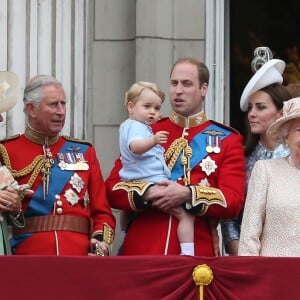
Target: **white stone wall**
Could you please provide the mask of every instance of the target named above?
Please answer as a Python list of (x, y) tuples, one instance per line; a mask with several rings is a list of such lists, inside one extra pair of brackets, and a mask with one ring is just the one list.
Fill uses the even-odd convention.
[[(118, 142), (118, 126), (128, 116), (124, 106), (124, 94), (132, 83), (140, 80), (153, 81), (159, 84), (168, 96), (170, 69), (176, 59), (183, 56), (192, 56), (203, 60), (205, 55), (205, 0), (199, 0), (99, 0), (94, 0), (94, 7), (90, 7), (93, 12), (94, 21), (89, 20), (94, 25), (91, 43), (92, 56), (90, 70), (93, 83), (90, 107), (92, 122), (88, 123), (90, 135), (94, 140), (102, 166), (104, 177), (108, 176), (109, 172), (113, 165), (114, 159), (119, 155)], [(170, 114), (170, 108), (167, 96), (163, 109), (165, 115)]]
[(85, 123), (86, 119), (86, 13), (87, 2), (83, 0), (0, 0), (0, 71), (13, 71), (18, 75), (20, 82), (20, 99), (16, 106), (5, 115), (5, 120), (0, 127), (0, 138), (23, 132), (25, 126), (23, 110), (22, 94), (27, 80), (37, 74), (48, 74), (54, 76), (62, 82), (65, 89), (68, 103), (66, 125), (62, 133), (82, 138), (86, 135)]

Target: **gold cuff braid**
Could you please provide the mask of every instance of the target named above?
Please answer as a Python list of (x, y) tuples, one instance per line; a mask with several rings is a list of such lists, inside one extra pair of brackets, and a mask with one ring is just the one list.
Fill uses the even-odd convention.
[(133, 192), (133, 191), (137, 192), (140, 196), (142, 196), (150, 185), (154, 185), (153, 184), (152, 182), (137, 182), (131, 181), (133, 182), (120, 182), (114, 185), (113, 190), (123, 189), (128, 192)]
[(105, 222), (103, 232), (103, 240), (110, 245), (112, 245), (114, 238), (114, 232), (112, 228), (107, 224)]
[(137, 211), (137, 208), (134, 201), (134, 191), (129, 191), (128, 193), (128, 197), (129, 203), (131, 207), (134, 211)]
[(133, 182), (120, 182), (115, 185), (114, 184), (113, 190), (117, 190), (122, 189), (128, 192), (128, 200), (132, 210), (137, 211), (141, 209), (143, 210), (147, 205), (147, 202), (143, 202), (143, 208), (136, 204), (135, 199), (136, 192), (140, 198), (141, 198), (146, 191), (153, 183), (151, 182), (135, 182), (131, 181)]
[(213, 204), (218, 205), (219, 205), (226, 208), (227, 207), (227, 203), (225, 198), (223, 194), (219, 189), (211, 187), (206, 187), (195, 185), (191, 186), (190, 187), (190, 188), (192, 192), (192, 207), (199, 206), (197, 205), (202, 204), (202, 208), (200, 212), (199, 211), (199, 215), (204, 215), (206, 212), (209, 206)]
[(92, 234), (91, 238), (93, 238), (98, 235), (102, 236), (103, 237), (103, 241), (108, 244), (110, 249), (109, 249), (111, 252), (112, 245), (114, 238), (114, 231), (108, 224), (104, 223), (103, 226), (103, 231), (101, 230), (96, 231)]

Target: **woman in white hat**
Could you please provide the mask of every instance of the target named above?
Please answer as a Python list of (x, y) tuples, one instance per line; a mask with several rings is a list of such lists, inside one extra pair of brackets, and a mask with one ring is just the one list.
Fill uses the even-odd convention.
[[(247, 112), (247, 125), (248, 129), (245, 146), (246, 168), (246, 181), (248, 182), (251, 172), (256, 161), (278, 157), (288, 156), (290, 150), (282, 144), (270, 140), (266, 133), (269, 126), (277, 119), (281, 116), (282, 112), (283, 103), (291, 98), (285, 87), (281, 84), (283, 80), (282, 75), (286, 64), (281, 60), (277, 59), (272, 59), (267, 62), (255, 73), (246, 86), (241, 97), (240, 104), (242, 111)], [(225, 220), (221, 222), (223, 239), (226, 251), (229, 255), (237, 255), (240, 234), (240, 230), (243, 214), (243, 209), (236, 219)]]
[[(17, 226), (24, 226), (20, 220), (21, 210), (21, 202), (18, 190), (17, 189), (16, 183), (6, 167), (0, 165), (0, 255), (10, 254), (11, 252), (8, 240), (7, 220), (6, 217)], [(18, 79), (15, 73), (10, 72), (0, 71), (0, 122), (4, 121), (1, 113), (6, 112), (15, 105), (18, 99), (19, 95), (19, 90)]]
[(247, 199), (246, 199), (239, 246), (239, 255), (272, 256), (300, 256), (300, 201), (299, 201), (300, 189), (300, 98), (294, 98), (285, 102), (283, 108), (283, 115), (270, 126), (267, 133), (271, 140), (278, 143), (284, 143), (290, 148), (290, 153), (289, 157), (258, 161), (253, 168), (248, 187)]

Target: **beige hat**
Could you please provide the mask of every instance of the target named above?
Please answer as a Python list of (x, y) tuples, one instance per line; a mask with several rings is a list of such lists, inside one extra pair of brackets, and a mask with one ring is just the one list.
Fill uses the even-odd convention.
[(282, 84), (283, 80), (282, 74), (286, 66), (285, 62), (279, 59), (272, 59), (263, 64), (262, 66), (252, 77), (246, 86), (242, 94), (240, 101), (240, 107), (243, 112), (247, 112), (249, 102), (249, 98), (252, 94), (261, 89), (272, 84), (277, 83)]
[(267, 131), (267, 135), (274, 141), (281, 143), (285, 142), (284, 141), (283, 133), (281, 129), (283, 124), (287, 123), (286, 122), (296, 118), (300, 118), (300, 97), (296, 97), (298, 98), (293, 98), (283, 103), (283, 109), (282, 116), (271, 124)]
[(17, 76), (15, 73), (6, 71), (0, 71), (0, 113), (5, 112), (6, 112), (14, 106), (17, 102), (19, 98), (20, 90), (19, 85), (19, 81)]

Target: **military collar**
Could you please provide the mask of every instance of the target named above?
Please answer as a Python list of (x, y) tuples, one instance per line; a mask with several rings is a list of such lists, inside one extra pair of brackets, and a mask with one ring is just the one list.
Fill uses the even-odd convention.
[(36, 131), (28, 126), (27, 126), (24, 134), (26, 138), (33, 142), (37, 144), (43, 145), (47, 143), (48, 145), (52, 145), (58, 141), (59, 137), (60, 136), (51, 137), (47, 136)]
[(207, 120), (204, 112), (202, 111), (199, 113), (191, 116), (185, 117), (173, 111), (170, 117), (170, 120), (177, 125), (181, 127), (188, 128), (198, 126), (206, 122)]

